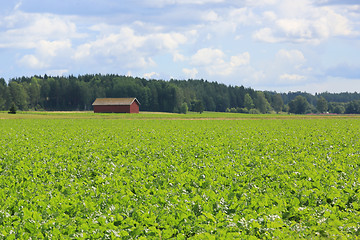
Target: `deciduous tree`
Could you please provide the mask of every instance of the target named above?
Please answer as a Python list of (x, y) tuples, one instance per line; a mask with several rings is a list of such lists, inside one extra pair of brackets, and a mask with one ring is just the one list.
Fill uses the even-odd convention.
[(307, 110), (309, 104), (305, 97), (304, 97), (300, 95), (296, 97), (295, 98), (295, 99), (290, 102), (289, 105), (289, 112), (291, 113), (300, 114), (304, 114), (306, 112), (306, 108)]
[(274, 110), (275, 110), (277, 114), (278, 113), (282, 110), (284, 104), (282, 98), (280, 94), (275, 94), (272, 98), (272, 106)]
[(321, 95), (317, 101), (316, 107), (317, 109), (320, 113), (324, 113), (328, 111), (328, 103), (326, 99), (323, 97)]

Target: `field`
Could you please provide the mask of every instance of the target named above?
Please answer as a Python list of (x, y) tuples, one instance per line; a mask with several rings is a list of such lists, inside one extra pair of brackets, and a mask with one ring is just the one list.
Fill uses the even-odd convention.
[(11, 114), (0, 113), (0, 239), (57, 239), (62, 238), (85, 239), (231, 239), (314, 239), (318, 238), (341, 239), (359, 238), (360, 232), (360, 116), (326, 116), (250, 115), (219, 113), (189, 114), (185, 115), (145, 113), (133, 115), (125, 114), (63, 113), (30, 113)]

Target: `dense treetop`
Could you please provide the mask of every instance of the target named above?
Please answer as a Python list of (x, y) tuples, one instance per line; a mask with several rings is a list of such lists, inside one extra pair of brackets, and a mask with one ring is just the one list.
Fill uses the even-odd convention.
[(300, 114), (305, 113), (323, 113), (327, 112), (340, 113), (360, 113), (360, 93), (323, 93), (314, 95), (302, 92), (279, 93), (266, 91), (259, 91), (241, 86), (228, 86), (224, 84), (202, 80), (150, 80), (118, 75), (96, 75), (80, 75), (76, 77), (72, 75), (66, 77), (60, 76), (39, 76), (15, 78), (10, 79), (8, 83), (0, 77), (0, 110), (7, 110), (13, 105), (20, 110), (92, 110), (92, 103), (96, 98), (113, 97), (135, 97), (141, 102), (140, 111), (183, 112), (185, 108), (192, 111), (206, 111), (255, 113), (288, 112)]

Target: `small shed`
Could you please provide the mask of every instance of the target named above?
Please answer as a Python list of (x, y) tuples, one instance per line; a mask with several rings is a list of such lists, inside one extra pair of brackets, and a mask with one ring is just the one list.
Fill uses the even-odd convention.
[(97, 98), (92, 105), (94, 110), (94, 113), (139, 113), (139, 109), (140, 103), (136, 98)]

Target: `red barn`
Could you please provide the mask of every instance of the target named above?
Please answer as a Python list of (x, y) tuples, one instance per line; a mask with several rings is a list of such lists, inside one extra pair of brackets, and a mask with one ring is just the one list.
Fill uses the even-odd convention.
[(139, 108), (140, 102), (135, 98), (97, 98), (92, 105), (94, 109), (94, 113), (139, 113)]

